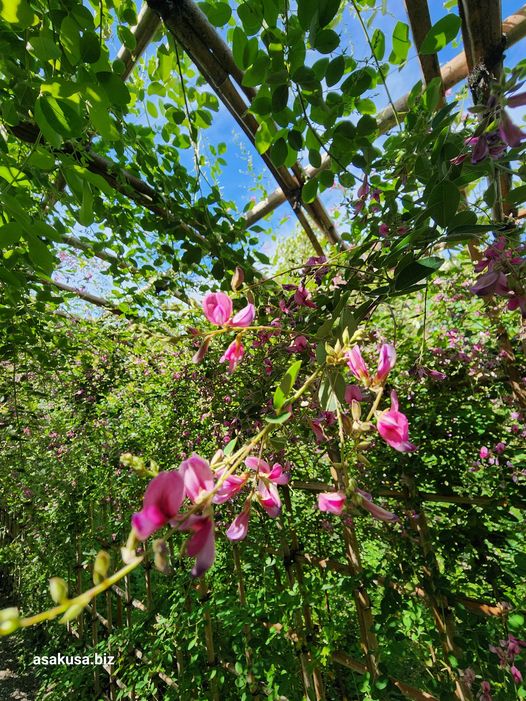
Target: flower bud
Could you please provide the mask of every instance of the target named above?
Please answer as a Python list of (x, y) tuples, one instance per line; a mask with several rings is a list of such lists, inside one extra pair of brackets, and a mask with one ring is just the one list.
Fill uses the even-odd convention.
[(238, 290), (243, 284), (244, 280), (244, 270), (240, 266), (236, 266), (231, 282), (231, 288), (234, 292)]
[(355, 421), (359, 421), (361, 417), (361, 404), (357, 400), (353, 399), (351, 403), (351, 413), (354, 420)]
[(224, 458), (224, 453), (222, 449), (218, 449), (212, 458), (210, 462), (210, 466), (212, 467), (223, 460)]
[(49, 581), (49, 588), (51, 597), (53, 601), (57, 604), (62, 604), (67, 600), (68, 596), (68, 588), (67, 584), (63, 578), (57, 577), (52, 577)]
[(249, 289), (248, 289), (245, 294), (246, 299), (248, 304), (254, 304), (255, 300), (254, 296), (251, 290)]
[(344, 414), (341, 418), (342, 420), (343, 427), (345, 435), (351, 435), (353, 431), (353, 423), (350, 418), (349, 416)]
[(97, 555), (94, 563), (93, 572), (93, 581), (95, 585), (99, 584), (104, 581), (108, 573), (110, 565), (110, 555), (105, 551), (101, 550)]
[(192, 358), (192, 362), (196, 364), (200, 363), (206, 355), (212, 338), (208, 336), (204, 338), (204, 339), (198, 350)]
[(154, 553), (154, 562), (156, 569), (165, 574), (170, 574), (170, 569), (168, 557), (169, 552), (166, 541), (162, 539), (158, 539), (153, 542), (152, 548)]
[(8, 635), (16, 630), (20, 627), (20, 617), (18, 609), (15, 607), (11, 607), (0, 611), (0, 635)]
[(68, 608), (63, 616), (60, 620), (61, 623), (66, 623), (71, 621), (78, 617), (82, 613), (84, 609), (89, 603), (89, 598), (85, 597), (80, 598), (82, 599), (77, 599), (77, 603), (73, 604)]

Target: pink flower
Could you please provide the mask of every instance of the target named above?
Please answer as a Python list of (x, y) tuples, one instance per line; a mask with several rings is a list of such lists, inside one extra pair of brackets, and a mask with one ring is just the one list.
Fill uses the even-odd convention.
[(367, 385), (369, 384), (370, 380), (369, 372), (361, 354), (360, 348), (356, 345), (344, 355), (347, 360), (347, 364), (353, 375), (358, 379), (363, 381)]
[(132, 526), (140, 540), (144, 540), (157, 530), (161, 528), (177, 516), (180, 507), (184, 498), (185, 487), (183, 479), (180, 473), (176, 471), (160, 472), (149, 484), (145, 492), (143, 500), (143, 507), (140, 512), (134, 513), (132, 517)]
[(485, 296), (493, 294), (502, 295), (507, 295), (509, 291), (506, 275), (502, 272), (495, 271), (491, 271), (484, 274), (477, 279), (475, 283), (470, 289), (471, 293), (481, 296)]
[(300, 285), (297, 289), (294, 295), (294, 300), (298, 306), (307, 306), (313, 308), (316, 306), (314, 302), (312, 302), (311, 298), (312, 296), (310, 292), (304, 285)]
[(360, 187), (357, 192), (357, 197), (360, 199), (365, 199), (368, 195), (370, 191), (370, 188), (368, 182), (368, 178), (367, 174), (366, 174), (363, 181), (361, 186)]
[(498, 442), (494, 447), (494, 452), (498, 454), (501, 454), (505, 452), (507, 446), (506, 445), (504, 442)]
[(378, 431), (387, 444), (399, 452), (409, 452), (415, 450), (416, 446), (409, 442), (408, 437), (408, 421), (405, 415), (398, 410), (399, 405), (397, 396), (394, 390), (391, 394), (391, 400), (392, 406), (390, 410), (384, 412), (378, 417), (377, 424)]
[(250, 514), (250, 502), (247, 502), (248, 506), (246, 505), (242, 511), (235, 517), (226, 532), (226, 535), (229, 540), (236, 542), (243, 540), (246, 536), (248, 531), (248, 525)]
[(343, 512), (346, 500), (346, 495), (340, 491), (338, 492), (331, 492), (319, 493), (317, 497), (319, 510), (323, 512), (327, 512), (339, 515)]
[(237, 337), (228, 347), (222, 357), (220, 358), (220, 362), (229, 362), (229, 373), (233, 373), (239, 363), (244, 355), (244, 348), (240, 340)]
[(255, 309), (253, 304), (249, 304), (232, 317), (233, 311), (233, 304), (231, 298), (226, 294), (221, 291), (216, 293), (207, 293), (204, 298), (202, 304), (204, 313), (207, 319), (212, 323), (219, 326), (229, 325), (236, 327), (247, 327), (252, 323), (255, 317)]
[(481, 459), (485, 459), (488, 458), (489, 454), (489, 449), (486, 447), (484, 446), (480, 448), (480, 450), (479, 454)]
[(227, 324), (232, 315), (233, 309), (233, 305), (232, 301), (228, 295), (222, 292), (215, 293), (209, 293), (205, 295), (202, 305), (205, 316), (213, 324), (221, 326)]
[(488, 681), (482, 681), (480, 690), (479, 699), (481, 701), (492, 701), (491, 691), (491, 687)]
[(309, 424), (315, 435), (317, 442), (323, 442), (328, 440), (323, 428), (322, 424), (325, 419), (319, 418), (314, 419), (309, 419)]
[(514, 682), (517, 685), (521, 683), (522, 681), (522, 675), (519, 669), (514, 665), (513, 664), (510, 668), (510, 672)]
[(210, 337), (205, 337), (198, 350), (192, 358), (192, 362), (196, 364), (200, 363), (206, 355), (208, 351), (211, 339)]
[(301, 336), (296, 337), (289, 347), (286, 349), (290, 352), (294, 352), (297, 353), (302, 352), (310, 348), (310, 344), (305, 336), (301, 335)]
[(196, 557), (196, 561), (194, 566), (191, 571), (192, 577), (199, 577), (207, 571), (212, 565), (215, 558), (215, 538), (214, 523), (211, 515), (192, 515), (180, 526), (180, 530), (189, 530), (193, 532), (186, 544), (186, 554), (191, 557)]
[(246, 466), (250, 469), (257, 471), (259, 479), (256, 496), (261, 505), (270, 517), (275, 518), (281, 513), (281, 502), (276, 484), (282, 485), (288, 483), (289, 477), (284, 471), (282, 467), (279, 463), (275, 463), (271, 468), (264, 460), (254, 457), (248, 457), (245, 461)]
[(346, 386), (344, 396), (345, 401), (350, 404), (351, 404), (353, 400), (358, 401), (362, 401), (363, 397), (362, 392), (359, 386), (351, 384)]
[(397, 521), (399, 520), (397, 515), (379, 506), (372, 502), (372, 496), (368, 493), (360, 489), (356, 489), (357, 493), (361, 495), (362, 499), (360, 503), (360, 506), (369, 512), (375, 519), (391, 522)]
[(377, 372), (373, 380), (373, 383), (378, 384), (382, 384), (386, 379), (389, 373), (395, 365), (396, 359), (396, 350), (392, 345), (384, 343), (381, 347)]
[(189, 458), (182, 462), (179, 471), (184, 481), (184, 487), (185, 495), (189, 497), (192, 502), (196, 503), (212, 490), (214, 486), (214, 474), (211, 469), (208, 462), (194, 452)]
[(520, 146), (522, 141), (526, 138), (526, 134), (516, 125), (512, 122), (506, 110), (502, 110), (501, 117), (501, 121), (499, 127), (499, 134), (503, 141), (510, 147), (516, 147)]
[[(216, 493), (212, 501), (216, 504), (221, 504), (232, 499), (237, 493), (239, 493), (246, 483), (248, 478), (248, 473), (244, 473), (240, 476), (232, 474), (224, 481)], [(219, 480), (226, 468), (219, 468), (215, 473), (217, 479)]]
[(239, 327), (248, 327), (254, 321), (255, 317), (255, 308), (253, 304), (249, 303), (247, 306), (242, 309), (228, 322), (230, 326)]
[(378, 232), (380, 236), (385, 237), (389, 235), (390, 230), (388, 225), (384, 223), (381, 223), (378, 228)]

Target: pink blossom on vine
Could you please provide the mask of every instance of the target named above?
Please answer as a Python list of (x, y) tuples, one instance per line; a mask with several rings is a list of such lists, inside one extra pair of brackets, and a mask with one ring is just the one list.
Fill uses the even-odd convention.
[(281, 511), (281, 502), (276, 485), (281, 485), (286, 484), (289, 480), (289, 476), (284, 472), (283, 468), (279, 463), (275, 463), (272, 467), (262, 459), (254, 457), (249, 457), (245, 460), (245, 464), (248, 468), (257, 471), (259, 479), (256, 494), (257, 499), (269, 516), (273, 518), (278, 516)]
[(318, 509), (323, 512), (327, 512), (339, 515), (343, 512), (346, 500), (346, 496), (343, 492), (339, 491), (337, 492), (325, 492), (317, 494)]
[(513, 664), (510, 668), (510, 672), (514, 682), (517, 685), (521, 683), (523, 678), (521, 673), (519, 669), (514, 665)]
[(362, 183), (357, 192), (357, 197), (362, 200), (366, 198), (369, 195), (370, 189), (368, 181), (368, 178), (367, 174), (366, 174)]
[(297, 289), (294, 295), (294, 299), (295, 303), (299, 306), (307, 306), (313, 308), (316, 306), (314, 302), (312, 302), (312, 296), (310, 292), (304, 285), (300, 285)]
[(360, 489), (356, 489), (357, 492), (362, 498), (360, 506), (369, 512), (376, 519), (389, 522), (394, 522), (399, 520), (397, 515), (379, 506), (372, 501), (372, 496), (368, 493)]
[(242, 359), (244, 355), (244, 348), (240, 340), (237, 337), (228, 347), (223, 355), (220, 359), (220, 362), (229, 362), (229, 373), (233, 373), (239, 363)]
[(388, 375), (393, 368), (396, 362), (396, 351), (393, 345), (384, 343), (381, 347), (380, 351), (378, 367), (376, 374), (373, 380), (374, 384), (382, 384), (386, 379)]
[(512, 295), (508, 302), (507, 306), (510, 311), (513, 311), (520, 308), (522, 317), (526, 319), (526, 294), (519, 295), (512, 291)]
[(202, 304), (203, 310), (206, 317), (213, 324), (221, 326), (226, 324), (231, 318), (233, 310), (233, 304), (231, 298), (226, 294), (222, 292), (218, 292), (216, 293), (207, 293), (204, 298)]
[(184, 485), (185, 495), (189, 497), (192, 502), (195, 503), (212, 490), (214, 486), (214, 474), (211, 469), (208, 462), (197, 454), (193, 453), (190, 457), (182, 462), (179, 471), (184, 481)]
[(481, 459), (485, 459), (489, 457), (489, 449), (485, 446), (481, 446), (479, 454)]
[(498, 442), (494, 447), (493, 449), (495, 453), (500, 454), (504, 453), (506, 449), (507, 445), (503, 442)]
[(492, 270), (479, 277), (475, 283), (470, 289), (472, 293), (481, 296), (487, 296), (492, 294), (503, 295), (507, 295), (509, 291), (506, 275), (502, 272)]
[(246, 536), (248, 532), (248, 526), (250, 514), (250, 503), (247, 505), (233, 520), (226, 532), (226, 535), (229, 540), (236, 542), (243, 540)]
[(369, 384), (370, 378), (369, 372), (362, 356), (360, 348), (356, 344), (353, 348), (346, 352), (345, 357), (347, 361), (347, 364), (352, 373), (357, 379), (362, 380), (365, 384)]
[(378, 232), (380, 236), (385, 237), (389, 235), (390, 230), (389, 226), (385, 223), (381, 223), (378, 228)]
[(520, 146), (523, 140), (526, 139), (526, 133), (521, 130), (518, 126), (513, 123), (506, 110), (502, 110), (501, 115), (501, 119), (499, 127), (499, 134), (503, 141), (510, 147), (516, 147)]
[(302, 335), (295, 338), (291, 344), (287, 349), (290, 352), (299, 353), (304, 351), (310, 349), (310, 344), (305, 336)]
[(394, 389), (391, 394), (391, 409), (380, 414), (377, 420), (377, 428), (380, 435), (388, 445), (400, 452), (410, 452), (416, 449), (416, 446), (409, 442), (408, 437), (409, 428), (408, 421), (405, 415), (399, 411), (399, 405), (397, 396)]
[(250, 303), (238, 312), (228, 323), (230, 325), (236, 327), (247, 327), (251, 325), (255, 318), (255, 309), (254, 304)]
[(248, 327), (253, 321), (255, 317), (255, 309), (253, 304), (249, 304), (232, 317), (233, 311), (233, 304), (231, 299), (226, 293), (220, 292), (215, 293), (207, 293), (203, 299), (202, 307), (206, 318), (212, 323), (219, 326), (229, 325), (236, 327)]
[(317, 442), (323, 442), (329, 440), (325, 433), (322, 424), (325, 420), (322, 418), (317, 418), (315, 419), (309, 419), (308, 421), (311, 428), (314, 433)]
[(492, 701), (491, 688), (490, 683), (486, 681), (482, 681), (481, 684), (479, 696), (479, 701)]
[(138, 512), (132, 515), (132, 526), (140, 540), (144, 540), (176, 517), (184, 498), (185, 490), (184, 482), (180, 473), (176, 471), (160, 472), (148, 485), (143, 498), (143, 508)]
[[(247, 472), (240, 475), (233, 474), (227, 477), (214, 496), (212, 501), (216, 504), (221, 504), (232, 499), (235, 495), (239, 493), (245, 485), (249, 476)], [(214, 472), (217, 480), (219, 480), (227, 468), (220, 468)]]
[(191, 571), (192, 577), (199, 577), (207, 571), (212, 565), (215, 559), (215, 534), (213, 518), (209, 515), (191, 515), (185, 522), (181, 524), (180, 530), (190, 530), (192, 534), (186, 544), (186, 555), (190, 557), (195, 557), (196, 561), (194, 566)]

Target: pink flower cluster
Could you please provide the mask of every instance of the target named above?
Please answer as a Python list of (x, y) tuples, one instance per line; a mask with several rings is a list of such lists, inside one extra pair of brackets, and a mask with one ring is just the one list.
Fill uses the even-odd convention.
[(361, 353), (360, 347), (356, 345), (346, 353), (347, 364), (353, 375), (366, 386), (377, 385), (382, 385), (386, 380), (388, 375), (396, 363), (396, 350), (392, 345), (384, 343), (380, 349), (378, 367), (375, 375), (372, 378)]
[(509, 310), (520, 308), (523, 317), (526, 318), (526, 290), (524, 286), (524, 277), (526, 270), (526, 258), (522, 255), (524, 252), (523, 248), (511, 248), (506, 238), (501, 236), (491, 245), (487, 248), (482, 259), (475, 264), (475, 272), (483, 274), (478, 277), (475, 283), (470, 289), (472, 293), (482, 297), (493, 295), (505, 297), (508, 301), (507, 305)]
[[(168, 524), (181, 531), (190, 531), (191, 535), (186, 544), (186, 555), (197, 558), (191, 575), (198, 578), (211, 567), (215, 558), (215, 531), (212, 504), (221, 504), (230, 500), (240, 492), (248, 481), (250, 473), (225, 475), (225, 466), (214, 471), (205, 459), (194, 453), (182, 462), (178, 470), (159, 473), (149, 484), (144, 493), (142, 510), (133, 514), (131, 524), (138, 539), (145, 540), (161, 528)], [(256, 473), (254, 479), (256, 483), (253, 492), (254, 496), (269, 516), (275, 519), (281, 512), (281, 502), (277, 487), (287, 483), (289, 478), (279, 463), (275, 463), (272, 467), (261, 458), (249, 457), (245, 460), (245, 466)], [(225, 533), (230, 540), (237, 541), (246, 538), (252, 495), (247, 499), (241, 512), (233, 521)], [(186, 497), (196, 507), (186, 514), (179, 511)]]
[[(247, 304), (244, 308), (234, 315), (232, 299), (226, 294), (222, 292), (205, 294), (202, 305), (205, 316), (212, 324), (228, 328), (245, 328), (251, 325), (255, 317), (255, 306), (251, 303)], [(230, 344), (220, 359), (220, 362), (228, 362), (230, 374), (234, 371), (244, 356), (244, 348), (239, 334)], [(207, 353), (211, 340), (211, 336), (206, 336), (193, 359), (196, 363), (201, 362)]]

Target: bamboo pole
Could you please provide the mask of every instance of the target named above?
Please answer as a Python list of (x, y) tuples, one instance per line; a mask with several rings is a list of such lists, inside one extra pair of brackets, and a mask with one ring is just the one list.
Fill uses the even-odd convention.
[[(441, 79), (441, 72), (437, 54), (424, 55), (420, 54), (420, 48), (425, 38), (432, 26), (430, 14), (427, 0), (405, 0), (405, 5), (409, 20), (414, 41), (422, 71), (426, 85), (436, 78)], [(441, 83), (439, 107), (444, 106), (444, 88)]]

